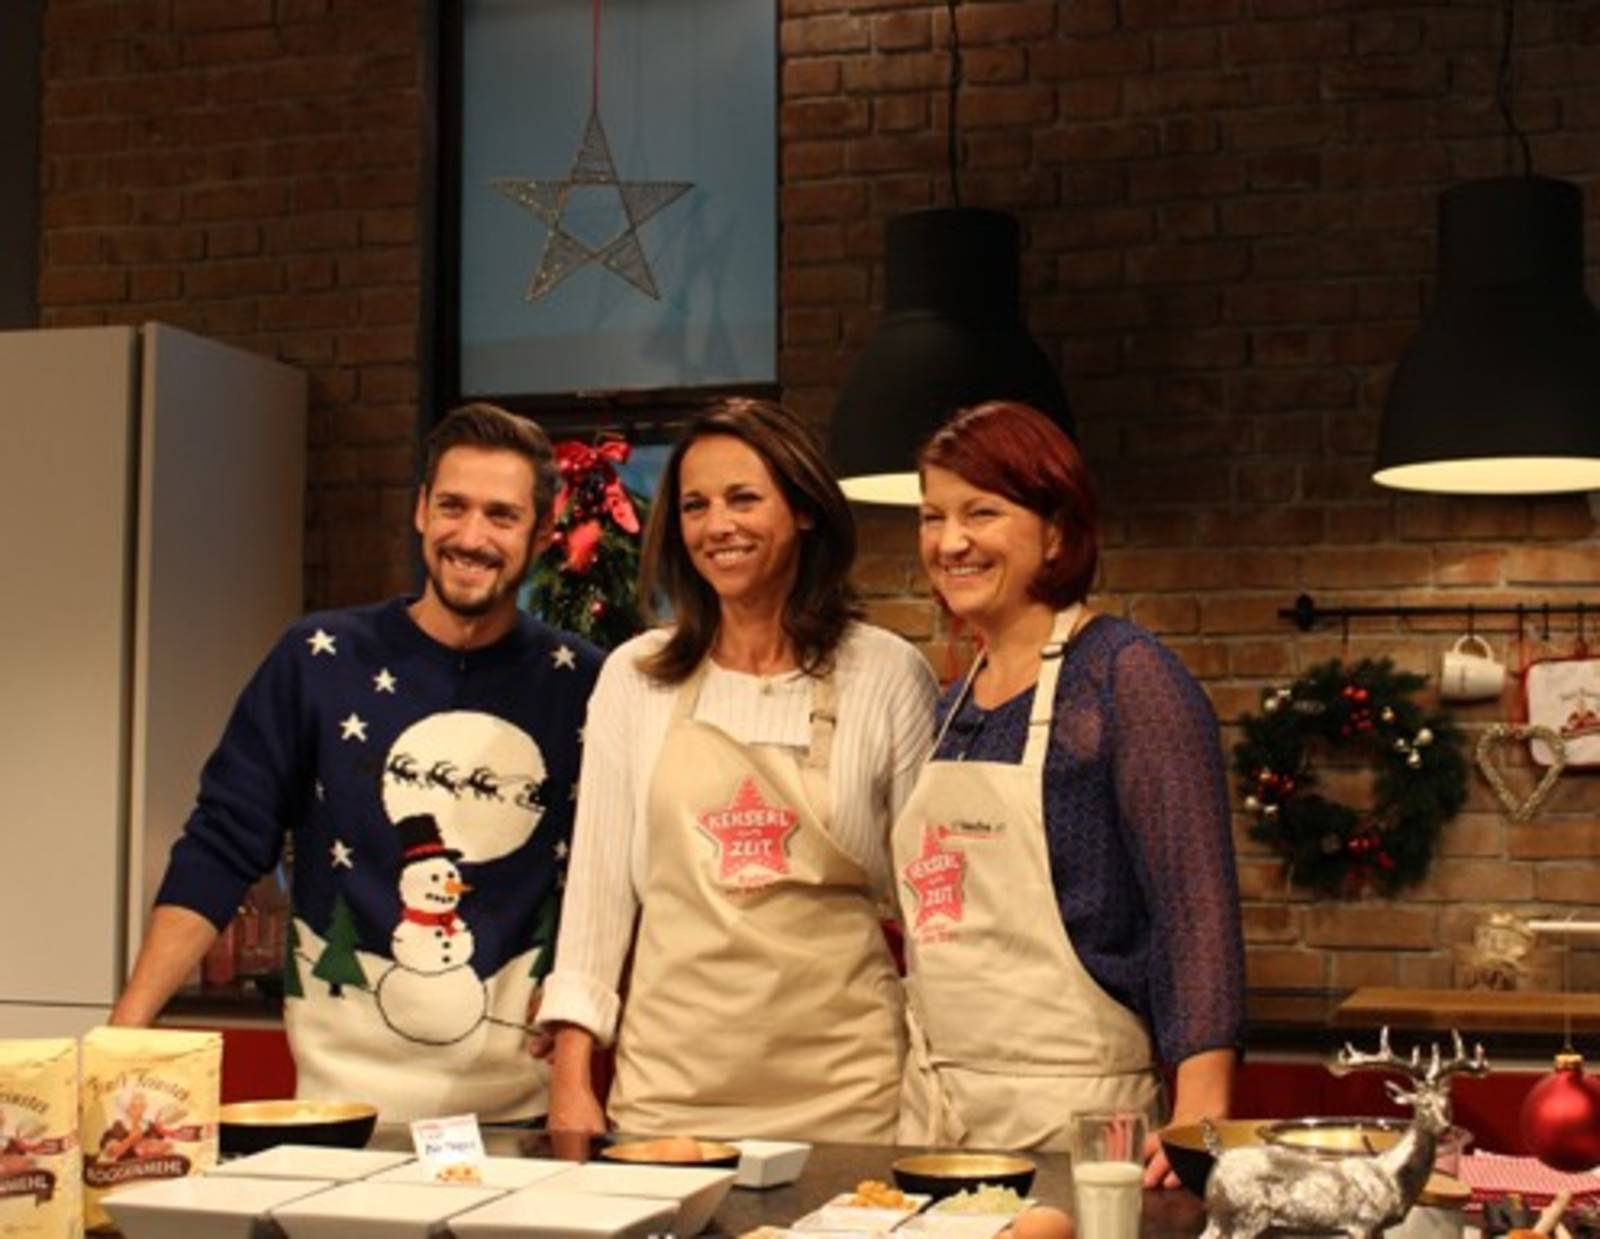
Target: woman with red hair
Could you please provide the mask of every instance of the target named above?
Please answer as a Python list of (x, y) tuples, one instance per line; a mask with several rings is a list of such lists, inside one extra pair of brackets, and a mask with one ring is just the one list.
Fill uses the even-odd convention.
[[(1052, 421), (1025, 405), (994, 401), (956, 414), (922, 452), (921, 556), (940, 602), (974, 631), (982, 649), (968, 676), (942, 700), (937, 745), (893, 831), (894, 861), (906, 924), (912, 1042), (899, 1131), (902, 1143), (1053, 1149), (1068, 1148), (1074, 1112), (1141, 1109), (1154, 1124), (1164, 1110), (1161, 1066), (1174, 1071), (1173, 1121), (1226, 1116), (1243, 1024), (1243, 950), (1227, 795), (1217, 725), (1206, 697), (1175, 656), (1137, 626), (1085, 607), (1098, 559), (1095, 488), (1074, 444)], [(1147, 1185), (1177, 1185), (1153, 1136), (1145, 1148)]]

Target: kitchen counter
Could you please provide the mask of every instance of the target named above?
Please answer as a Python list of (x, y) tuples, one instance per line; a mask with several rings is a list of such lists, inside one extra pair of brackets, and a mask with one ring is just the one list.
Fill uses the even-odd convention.
[[(736, 1237), (759, 1226), (786, 1226), (841, 1192), (852, 1192), (864, 1178), (893, 1183), (890, 1163), (898, 1157), (926, 1150), (865, 1145), (819, 1144), (813, 1148), (801, 1178), (792, 1185), (762, 1190), (734, 1188), (717, 1212), (707, 1235)], [(1204, 1210), (1199, 1200), (1185, 1190), (1146, 1191), (1141, 1233), (1146, 1239), (1189, 1239), (1204, 1229)], [(1071, 1160), (1064, 1154), (1029, 1153), (1039, 1169), (1031, 1193), (1039, 1202), (1072, 1211)], [(550, 1156), (549, 1140), (543, 1133), (501, 1128), (484, 1129), (485, 1148), (493, 1155)], [(383, 1126), (376, 1132), (370, 1147), (384, 1149), (410, 1149), (409, 1131), (404, 1126)]]

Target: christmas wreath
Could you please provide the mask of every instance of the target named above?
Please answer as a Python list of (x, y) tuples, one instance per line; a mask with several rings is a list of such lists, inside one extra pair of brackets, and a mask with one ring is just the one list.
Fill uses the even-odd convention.
[[(1427, 871), (1442, 824), (1456, 814), (1467, 796), (1467, 769), (1459, 734), (1443, 715), (1427, 716), (1411, 697), (1426, 682), (1422, 676), (1398, 670), (1387, 660), (1364, 660), (1347, 669), (1338, 659), (1316, 666), (1289, 686), (1264, 692), (1261, 715), (1246, 715), (1232, 756), (1245, 809), (1251, 816), (1250, 837), (1269, 845), (1288, 861), (1291, 881), (1324, 893), (1351, 896), (1373, 886), (1386, 895), (1420, 880)], [(1311, 758), (1318, 753), (1352, 755), (1376, 766), (1373, 808), (1362, 811), (1319, 794)]]
[(533, 565), (529, 581), (529, 608), (556, 627), (576, 632), (609, 650), (637, 633), (644, 625), (635, 599), (642, 526), (647, 506), (642, 497), (627, 488), (616, 469), (632, 455), (629, 445), (619, 438), (605, 438), (593, 445), (566, 440), (553, 445), (561, 482), (554, 504), (554, 529), (551, 544)]

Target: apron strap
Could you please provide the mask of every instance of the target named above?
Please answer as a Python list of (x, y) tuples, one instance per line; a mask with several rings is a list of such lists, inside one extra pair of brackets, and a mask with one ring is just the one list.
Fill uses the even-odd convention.
[(1056, 614), (1049, 641), (1041, 648), (1041, 665), (1032, 703), (1026, 746), (1020, 764), (1027, 768), (1042, 768), (1047, 752), (1056, 690), (1066, 648), (1076, 633), (1083, 617), (1084, 609), (1080, 603)]
[(832, 670), (813, 681), (810, 718), (811, 728), (810, 743), (803, 765), (810, 768), (828, 771), (837, 718), (836, 693)]
[(692, 720), (707, 674), (711, 660), (708, 656), (703, 658), (681, 685), (676, 693), (670, 720), (671, 724), (679, 724)]
[[(1086, 616), (1081, 602), (1055, 614), (1050, 639), (1041, 648), (1041, 666), (1031, 709), (1027, 742), (1020, 762), (1020, 766), (1042, 768), (1047, 749), (1056, 689), (1064, 653)], [(972, 685), (985, 660), (981, 653), (974, 660), (948, 710), (933, 742), (932, 751), (936, 751), (970, 693)]]
[(961, 1146), (967, 1134), (967, 1128), (948, 1095), (938, 1067), (933, 1061), (929, 1042), (923, 1025), (916, 1011), (916, 1001), (907, 1001), (905, 1012), (908, 1037), (908, 1068), (922, 1089), (926, 1109), (921, 1143), (926, 1147), (935, 1148)]
[(954, 719), (957, 715), (969, 694), (974, 680), (985, 661), (981, 651), (974, 659), (963, 680), (959, 691), (953, 699), (948, 709), (929, 750), (930, 756), (937, 751)]

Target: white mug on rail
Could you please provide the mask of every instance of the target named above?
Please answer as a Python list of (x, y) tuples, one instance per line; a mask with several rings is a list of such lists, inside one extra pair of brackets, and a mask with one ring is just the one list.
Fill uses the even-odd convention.
[(1494, 699), (1500, 695), (1505, 681), (1506, 666), (1494, 658), (1492, 648), (1483, 637), (1471, 633), (1461, 636), (1441, 657), (1440, 694), (1441, 700), (1461, 702)]

